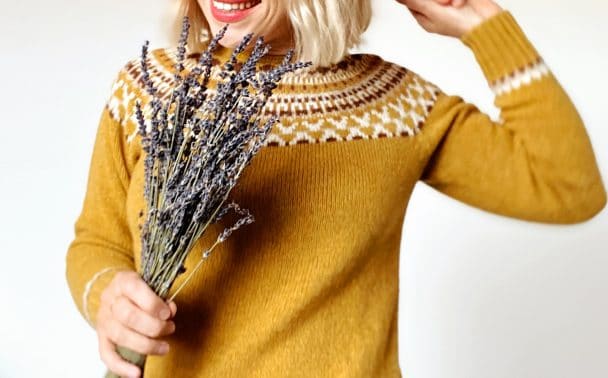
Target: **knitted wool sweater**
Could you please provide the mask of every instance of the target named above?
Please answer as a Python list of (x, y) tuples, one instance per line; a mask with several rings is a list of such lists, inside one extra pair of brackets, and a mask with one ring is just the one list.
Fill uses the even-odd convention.
[[(493, 213), (526, 220), (553, 223), (573, 223), (589, 219), (605, 207), (606, 193), (584, 125), (571, 101), (509, 11), (502, 11), (465, 34), (460, 40), (471, 49), (495, 94), (501, 117), (496, 122), (459, 96), (450, 95), (412, 71), (371, 54), (350, 55), (335, 65), (285, 77), (266, 106), (265, 114), (277, 113), (281, 118), (231, 193), (231, 197), (254, 214), (256, 221), (234, 232), (212, 255), (176, 298), (176, 332), (167, 338), (172, 350), (165, 356), (148, 356), (144, 377), (400, 377), (397, 331), (401, 232), (408, 201), (418, 180), (458, 200)], [(94, 327), (101, 294), (118, 270), (137, 270), (140, 262), (139, 216), (143, 206), (143, 161), (133, 113), (136, 98), (145, 98), (137, 57), (120, 70), (100, 119), (82, 211), (75, 224), (75, 236), (67, 251), (66, 277), (74, 301), (84, 318)], [(168, 91), (176, 55), (174, 49), (154, 49), (148, 61), (152, 76), (160, 90)], [(227, 223), (219, 221), (197, 242), (185, 265), (190, 270)], [(222, 47), (216, 54), (217, 61), (226, 60), (231, 51)], [(197, 56), (188, 55), (186, 70), (194, 66)], [(282, 58), (267, 56), (261, 63), (274, 63)], [(172, 288), (176, 289), (188, 274), (182, 274)]]

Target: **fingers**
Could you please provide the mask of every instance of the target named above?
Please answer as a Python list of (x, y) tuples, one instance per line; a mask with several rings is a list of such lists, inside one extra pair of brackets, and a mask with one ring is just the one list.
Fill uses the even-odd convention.
[(107, 338), (101, 335), (98, 339), (99, 343), (98, 345), (101, 358), (104, 363), (110, 371), (121, 377), (140, 377), (141, 373), (139, 367), (122, 359), (115, 349), (115, 345)]
[(176, 314), (177, 306), (173, 301), (167, 303), (161, 298), (146, 284), (138, 273), (134, 271), (123, 271), (116, 274), (112, 282), (102, 293), (100, 306), (98, 312), (96, 329), (99, 341), (99, 352), (102, 360), (110, 370), (120, 376), (137, 377), (141, 374), (139, 368), (135, 365), (125, 361), (115, 349), (119, 345), (145, 355), (162, 355), (168, 353), (169, 347), (167, 342), (155, 338), (172, 334), (175, 329), (175, 322), (168, 319)]
[(430, 19), (424, 14), (416, 11), (412, 9), (408, 9), (420, 26), (421, 25), (425, 30), (429, 31), (433, 31), (435, 30), (435, 26), (431, 19)]
[(117, 291), (116, 296), (124, 295), (128, 298), (140, 308), (152, 316), (166, 321), (171, 315), (171, 310), (167, 303), (160, 298), (144, 281), (137, 272), (122, 272), (117, 274), (121, 275), (117, 283)]
[(125, 326), (130, 329), (146, 336), (155, 338), (171, 334), (175, 329), (175, 323), (170, 320), (161, 320), (150, 315), (142, 310), (126, 297), (120, 295), (112, 306), (112, 311), (116, 319)]
[(472, 0), (396, 0), (400, 3), (404, 4), (410, 9), (428, 16), (434, 12), (440, 11), (442, 7), (451, 6), (456, 8), (460, 8), (467, 4), (467, 2)]
[(118, 321), (113, 319), (108, 322), (107, 328), (103, 330), (102, 334), (107, 337), (116, 344), (123, 346), (141, 354), (150, 355), (154, 354), (163, 355), (167, 353), (169, 349), (169, 344), (164, 341), (156, 340), (136, 332), (128, 328)]
[(169, 305), (171, 309), (171, 318), (174, 318), (176, 314), (177, 308), (176, 302), (172, 301), (169, 304)]
[(456, 7), (460, 7), (466, 4), (467, 0), (434, 0), (435, 2), (444, 6), (446, 6), (450, 5)]
[(435, 3), (435, 1), (423, 0), (399, 0), (400, 3), (404, 4), (408, 8), (413, 11), (427, 15), (429, 11), (431, 6), (441, 7), (442, 5)]

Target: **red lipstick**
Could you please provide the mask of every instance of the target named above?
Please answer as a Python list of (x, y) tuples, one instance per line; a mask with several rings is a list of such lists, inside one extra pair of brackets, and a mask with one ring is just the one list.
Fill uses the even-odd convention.
[(246, 18), (249, 14), (261, 1), (259, 0), (224, 0), (218, 1), (214, 0), (210, 0), (211, 13), (217, 21), (225, 23), (234, 23)]

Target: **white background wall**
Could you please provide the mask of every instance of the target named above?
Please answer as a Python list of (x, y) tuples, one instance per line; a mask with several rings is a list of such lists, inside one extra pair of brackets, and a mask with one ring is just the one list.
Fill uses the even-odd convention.
[[(142, 41), (150, 38), (153, 48), (167, 45), (166, 24), (168, 1), (110, 0), (95, 3), (66, 0), (1, 1), (0, 22), (1, 113), (0, 158), (0, 247), (3, 259), (0, 264), (0, 377), (100, 377), (105, 369), (98, 356), (96, 336), (77, 311), (71, 299), (65, 279), (65, 255), (82, 202), (89, 161), (98, 119), (113, 77), (126, 60), (138, 54)], [(402, 249), (399, 345), (401, 366), (406, 378), (608, 377), (608, 259), (607, 210), (587, 223), (570, 226), (549, 226), (500, 217), (469, 207), (420, 184), (414, 193), (406, 219)], [(606, 107), (608, 52), (607, 4), (603, 1), (580, 0), (575, 3), (563, 0), (502, 0), (503, 7), (510, 9), (576, 104), (587, 125), (604, 177), (608, 179), (608, 114)], [(391, 0), (375, 0), (374, 21), (360, 50), (374, 52), (411, 69), (449, 92), (456, 93), (494, 115), (493, 97), (472, 54), (460, 41), (425, 33), (402, 6)]]

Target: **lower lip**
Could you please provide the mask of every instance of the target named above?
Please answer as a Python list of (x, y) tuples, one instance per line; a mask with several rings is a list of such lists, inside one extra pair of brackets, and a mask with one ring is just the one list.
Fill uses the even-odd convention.
[(210, 1), (211, 12), (214, 18), (220, 22), (231, 23), (237, 22), (247, 17), (252, 10), (261, 3), (259, 2), (250, 8), (241, 10), (225, 10), (216, 8), (213, 4), (213, 0)]

